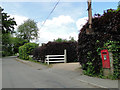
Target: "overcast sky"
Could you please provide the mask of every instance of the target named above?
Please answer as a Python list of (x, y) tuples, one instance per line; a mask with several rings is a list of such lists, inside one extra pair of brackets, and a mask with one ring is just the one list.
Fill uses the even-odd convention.
[[(18, 26), (24, 22), (24, 21), (28, 19), (32, 19), (36, 21), (39, 29), (39, 39), (35, 41), (39, 43), (46, 43), (49, 41), (53, 41), (53, 39), (61, 38), (65, 39), (69, 39), (70, 36), (75, 38), (76, 41), (78, 39), (78, 35), (80, 30), (85, 23), (86, 23), (88, 14), (87, 9), (87, 2), (60, 2), (54, 11), (46, 22), (44, 26), (41, 28), (42, 23), (44, 22), (48, 15), (51, 11), (55, 5), (57, 3), (55, 2), (0, 2), (0, 5), (3, 9), (4, 7), (4, 12), (6, 12), (13, 17), (14, 17), (17, 23), (17, 26)], [(111, 9), (109, 8), (115, 9), (117, 8), (118, 2), (93, 2), (92, 5), (92, 11), (93, 17), (95, 13), (98, 13), (103, 14), (104, 10)], [(17, 27), (16, 28), (17, 31)]]

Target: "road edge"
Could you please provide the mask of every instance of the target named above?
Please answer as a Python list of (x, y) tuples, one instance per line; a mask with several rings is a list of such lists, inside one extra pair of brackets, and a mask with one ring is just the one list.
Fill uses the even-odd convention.
[(108, 87), (103, 86), (96, 84), (89, 82), (83, 80), (77, 79), (81, 82), (86, 83), (92, 85), (96, 87), (108, 89)]

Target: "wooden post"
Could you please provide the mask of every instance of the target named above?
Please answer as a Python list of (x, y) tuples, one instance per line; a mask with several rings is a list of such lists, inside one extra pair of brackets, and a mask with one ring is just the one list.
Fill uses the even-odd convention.
[(47, 55), (47, 63), (49, 66), (49, 55)]
[(67, 57), (66, 48), (64, 51), (64, 60), (66, 64), (67, 62)]
[(89, 27), (91, 30), (92, 26), (92, 13), (91, 4), (91, 0), (88, 0), (88, 11), (89, 23)]
[(91, 4), (91, 0), (89, 0), (87, 1), (88, 5), (88, 20), (89, 28), (86, 29), (86, 34), (94, 34), (94, 32), (92, 28), (92, 11)]

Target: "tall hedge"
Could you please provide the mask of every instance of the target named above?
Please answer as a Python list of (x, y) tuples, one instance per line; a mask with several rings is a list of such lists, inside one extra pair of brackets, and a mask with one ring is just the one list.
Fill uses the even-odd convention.
[(32, 55), (33, 54), (33, 50), (37, 47), (38, 47), (38, 44), (32, 43), (25, 43), (24, 45), (19, 47), (19, 58), (26, 60), (29, 60), (29, 55)]
[[(105, 46), (103, 45), (109, 41), (107, 40), (112, 41), (120, 41), (120, 10), (116, 11), (111, 9), (112, 10), (109, 10), (105, 11), (103, 15), (101, 17), (99, 14), (95, 16), (92, 20), (93, 22), (92, 27), (94, 31), (95, 34), (91, 35), (87, 35), (86, 32), (87, 27), (88, 29), (88, 23), (86, 23), (80, 31), (79, 35), (78, 44), (78, 53), (79, 61), (82, 66), (83, 70), (87, 71), (87, 74), (91, 75), (100, 74), (101, 72), (102, 65), (102, 61), (100, 56), (99, 53), (101, 52), (97, 52), (98, 48), (101, 48)], [(120, 63), (120, 59), (119, 58), (118, 63)], [(116, 65), (118, 67), (119, 67), (117, 63)], [(87, 69), (90, 68), (89, 70)], [(118, 53), (117, 51), (116, 53)]]
[(63, 55), (64, 53), (64, 49), (68, 50), (67, 51), (67, 62), (74, 62), (78, 60), (77, 57), (77, 42), (49, 42), (43, 46), (36, 48), (34, 51), (33, 57), (38, 60), (40, 59), (41, 60), (44, 62), (45, 58), (45, 55)]

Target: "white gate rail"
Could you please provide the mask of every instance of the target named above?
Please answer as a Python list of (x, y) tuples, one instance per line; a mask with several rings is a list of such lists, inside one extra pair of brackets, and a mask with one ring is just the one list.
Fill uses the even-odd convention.
[[(50, 62), (62, 62), (66, 63), (67, 62), (66, 49), (64, 51), (64, 55), (46, 55), (45, 63), (47, 63), (49, 65)], [(62, 58), (61, 59), (61, 57), (62, 57)]]

